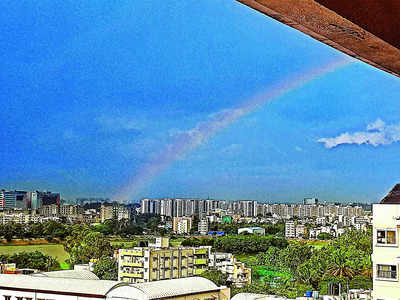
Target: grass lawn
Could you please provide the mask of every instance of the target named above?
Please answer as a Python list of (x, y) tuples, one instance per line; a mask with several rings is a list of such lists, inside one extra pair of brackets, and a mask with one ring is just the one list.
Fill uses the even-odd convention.
[(44, 254), (51, 256), (57, 259), (60, 263), (62, 268), (67, 268), (68, 266), (65, 262), (69, 257), (67, 252), (66, 252), (61, 244), (47, 244), (43, 245), (35, 245), (13, 246), (0, 246), (0, 254), (10, 254), (17, 253), (25, 251), (26, 252), (40, 251)]
[(327, 240), (328, 241), (313, 240), (309, 240), (308, 243), (313, 247), (317, 249), (319, 249), (330, 244), (331, 241)]

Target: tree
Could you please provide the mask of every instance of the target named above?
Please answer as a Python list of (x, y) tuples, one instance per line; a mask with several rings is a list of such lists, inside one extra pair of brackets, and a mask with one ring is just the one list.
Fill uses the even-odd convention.
[(210, 269), (206, 271), (205, 271), (200, 274), (200, 276), (208, 279), (215, 283), (218, 286), (227, 285), (228, 274), (224, 273), (219, 270), (215, 269)]
[(50, 271), (57, 270), (60, 268), (59, 264), (56, 259), (50, 256), (44, 254), (38, 251), (32, 252), (24, 252), (8, 255), (0, 255), (0, 261), (4, 263), (15, 263), (18, 268), (29, 268), (36, 269), (42, 271)]
[(260, 253), (257, 255), (257, 259), (258, 265), (265, 265), (271, 267), (277, 267), (279, 264), (279, 257), (280, 249), (279, 249), (275, 247), (269, 247), (269, 249), (264, 253)]
[(312, 247), (304, 242), (293, 242), (287, 247), (279, 253), (279, 259), (282, 266), (289, 269), (293, 275), (297, 276), (297, 268), (306, 261), (311, 258), (312, 254)]
[(64, 249), (69, 253), (70, 257), (70, 261), (72, 264), (87, 263), (92, 259), (100, 259), (104, 257), (111, 256), (113, 253), (113, 249), (109, 241), (103, 234), (99, 232), (95, 232), (91, 231), (87, 225), (83, 224), (76, 224), (70, 236), (67, 237), (64, 245)]
[[(355, 274), (355, 272), (353, 268), (349, 265), (348, 259), (347, 257), (348, 253), (346, 253), (344, 249), (340, 248), (339, 249), (335, 249), (331, 256), (333, 260), (327, 271), (327, 274), (332, 276), (337, 277), (340, 279), (346, 279), (347, 284), (349, 280), (349, 279), (353, 278)], [(339, 283), (339, 297), (341, 294), (341, 283)]]
[(324, 232), (321, 233), (317, 235), (317, 239), (322, 240), (328, 240), (332, 239), (332, 235), (328, 233)]
[(349, 283), (349, 288), (354, 289), (372, 289), (372, 282), (371, 278), (367, 276), (357, 275), (354, 277), (353, 277)]
[(231, 295), (232, 297), (237, 294), (242, 293), (246, 293), (265, 294), (269, 294), (273, 291), (272, 290), (269, 284), (261, 283), (252, 283), (254, 284), (244, 286), (244, 287), (239, 288), (235, 287), (231, 287)]
[(101, 280), (118, 280), (118, 264), (116, 260), (112, 258), (108, 257), (103, 257), (95, 264), (93, 273), (94, 272)]

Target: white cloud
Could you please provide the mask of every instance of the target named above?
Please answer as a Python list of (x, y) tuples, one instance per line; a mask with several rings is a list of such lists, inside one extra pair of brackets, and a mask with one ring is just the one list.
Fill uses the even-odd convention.
[(396, 142), (400, 141), (400, 124), (386, 125), (380, 118), (375, 121), (367, 125), (366, 131), (362, 131), (351, 133), (345, 132), (336, 137), (328, 138), (322, 138), (318, 139), (318, 142), (324, 143), (326, 148), (333, 148), (340, 145), (347, 144), (368, 144), (374, 146), (385, 145), (389, 145)]

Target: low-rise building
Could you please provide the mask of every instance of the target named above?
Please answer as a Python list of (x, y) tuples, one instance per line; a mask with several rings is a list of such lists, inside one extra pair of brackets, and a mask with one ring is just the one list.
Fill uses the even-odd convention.
[(298, 224), (296, 227), (296, 238), (302, 238), (306, 237), (307, 231), (307, 230), (306, 226), (302, 224)]
[(150, 247), (138, 247), (130, 249), (120, 249), (118, 252), (118, 280), (131, 283), (137, 283), (179, 278), (188, 277), (199, 275), (208, 269), (210, 249), (210, 246), (204, 246), (202, 247), (156, 248)]
[(198, 232), (202, 235), (206, 235), (208, 232), (208, 221), (207, 219), (203, 219), (199, 221), (198, 226)]
[(47, 205), (44, 205), (40, 207), (39, 211), (41, 216), (48, 217), (59, 217), (60, 215), (60, 206), (56, 204), (51, 204)]
[(246, 285), (251, 284), (251, 268), (246, 268), (244, 263), (237, 261), (234, 255), (230, 253), (221, 253), (217, 252), (210, 254), (209, 267), (216, 269), (220, 271), (225, 274), (228, 274), (228, 278), (227, 280), (231, 282), (234, 286), (238, 287), (242, 287)]
[(189, 233), (192, 227), (192, 218), (188, 217), (174, 217), (173, 220), (173, 231), (179, 234), (182, 234)]
[(263, 235), (265, 235), (265, 228), (257, 227), (247, 227), (245, 228), (239, 228), (238, 230), (238, 234), (241, 234), (246, 232), (250, 234)]

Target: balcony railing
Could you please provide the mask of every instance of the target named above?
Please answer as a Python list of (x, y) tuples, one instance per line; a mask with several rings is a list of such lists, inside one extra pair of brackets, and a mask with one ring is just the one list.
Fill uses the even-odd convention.
[(121, 250), (119, 254), (122, 256), (126, 255), (129, 256), (143, 256), (143, 251), (141, 250)]
[(397, 271), (386, 271), (378, 270), (377, 275), (378, 278), (397, 279)]
[(138, 278), (142, 278), (144, 277), (144, 273), (121, 273), (121, 277), (129, 277)]
[(132, 262), (122, 261), (121, 265), (126, 266), (139, 267), (143, 267), (143, 262)]
[(207, 254), (208, 253), (208, 249), (195, 249), (194, 252), (196, 254)]
[(202, 264), (207, 264), (207, 259), (195, 259), (194, 263), (197, 265)]

